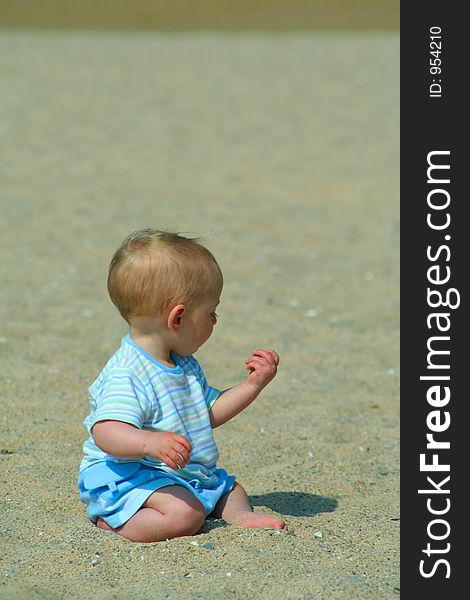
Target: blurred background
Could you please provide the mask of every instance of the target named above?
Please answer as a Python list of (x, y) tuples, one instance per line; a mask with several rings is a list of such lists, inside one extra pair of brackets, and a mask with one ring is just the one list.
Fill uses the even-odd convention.
[(358, 30), (371, 29), (386, 30), (397, 29), (399, 25), (399, 0), (152, 0), (0, 0), (0, 23), (2, 27), (60, 29), (137, 30), (162, 31), (202, 31), (207, 30), (230, 31), (266, 30), (275, 31), (302, 31), (324, 29), (336, 30), (341, 29)]
[[(399, 590), (399, 416), (399, 65), (398, 2), (385, 0), (153, 0), (0, 0), (0, 524), (3, 540), (0, 576), (6, 597), (59, 599), (254, 598), (377, 600), (396, 597)], [(219, 260), (225, 279), (215, 334), (196, 354), (211, 384), (224, 390), (245, 378), (244, 360), (255, 347), (275, 348), (281, 356), (280, 373), (253, 405), (215, 433), (223, 467), (236, 474), (258, 511), (284, 513), (290, 535), (240, 530), (215, 524), (190, 543), (186, 538), (143, 548), (91, 528), (75, 488), (85, 431), (82, 422), (89, 410), (87, 390), (126, 333), (126, 326), (106, 295), (107, 268), (113, 252), (129, 232), (146, 227), (168, 228), (201, 238)]]

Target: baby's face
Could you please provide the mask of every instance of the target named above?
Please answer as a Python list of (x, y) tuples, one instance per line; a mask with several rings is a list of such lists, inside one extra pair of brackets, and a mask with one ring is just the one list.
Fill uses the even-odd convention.
[(195, 353), (209, 338), (217, 321), (216, 308), (219, 303), (220, 293), (209, 296), (204, 300), (195, 305), (187, 311), (183, 318), (183, 324), (180, 332), (181, 348), (182, 352), (178, 352), (183, 355), (189, 355)]

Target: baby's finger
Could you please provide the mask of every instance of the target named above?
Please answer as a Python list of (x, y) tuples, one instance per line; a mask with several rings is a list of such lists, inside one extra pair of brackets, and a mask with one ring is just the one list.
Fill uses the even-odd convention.
[(189, 454), (187, 450), (183, 445), (179, 444), (173, 449), (182, 457), (186, 464), (190, 462), (190, 459)]
[(192, 446), (188, 439), (184, 436), (176, 433), (175, 437), (177, 442), (178, 442), (186, 448), (189, 454), (192, 450)]
[(269, 363), (264, 359), (260, 357), (254, 357), (246, 361), (247, 366), (255, 368), (259, 368), (263, 367), (265, 368), (269, 366)]
[(280, 360), (280, 359), (279, 355), (273, 350), (268, 351), (271, 353), (273, 357), (277, 367), (278, 364), (279, 366)]
[(261, 362), (264, 364), (269, 364), (269, 360), (268, 362), (267, 359), (261, 356), (256, 355), (249, 358), (246, 362), (250, 362), (254, 361)]
[(166, 456), (163, 462), (169, 467), (174, 470), (179, 470), (180, 467), (179, 466), (175, 461), (168, 456)]
[(179, 452), (175, 451), (171, 458), (172, 458), (174, 462), (178, 465), (178, 468), (184, 468), (186, 464), (184, 459), (182, 455)]
[(274, 350), (268, 350), (258, 349), (254, 351), (253, 350), (253, 355), (256, 356), (260, 356), (265, 358), (269, 363), (273, 363), (276, 365), (280, 364), (279, 363), (279, 357), (276, 352), (272, 351)]
[(262, 360), (266, 362), (270, 362), (273, 360), (271, 359), (269, 360), (264, 356), (260, 354), (254, 353), (257, 351), (254, 351), (250, 357), (246, 360), (251, 360), (255, 359), (258, 360)]

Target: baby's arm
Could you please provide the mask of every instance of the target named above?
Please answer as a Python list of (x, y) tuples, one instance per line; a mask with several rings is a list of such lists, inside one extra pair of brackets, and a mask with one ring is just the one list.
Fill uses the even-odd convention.
[(243, 382), (221, 393), (209, 411), (212, 427), (215, 428), (223, 424), (238, 414), (252, 403), (266, 385), (273, 379), (276, 374), (279, 361), (279, 356), (273, 350), (260, 350), (253, 351), (251, 358), (245, 361), (246, 367), (250, 372), (247, 379)]
[(131, 458), (138, 458), (149, 456), (163, 462), (171, 468), (177, 470), (184, 467), (190, 460), (189, 456), (192, 449), (190, 442), (186, 437), (175, 433), (163, 431), (155, 432), (139, 429), (130, 424), (124, 422), (111, 420), (98, 421), (93, 427), (92, 434), (96, 445), (105, 452), (116, 457)]

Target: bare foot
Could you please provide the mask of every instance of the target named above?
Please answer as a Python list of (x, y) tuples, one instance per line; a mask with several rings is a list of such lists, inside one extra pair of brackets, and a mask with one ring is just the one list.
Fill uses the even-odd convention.
[(108, 531), (115, 531), (100, 517), (99, 517), (97, 522), (96, 525), (97, 528), (102, 529)]
[(232, 524), (242, 528), (255, 528), (278, 529), (287, 531), (287, 526), (281, 518), (266, 514), (264, 515), (252, 512), (248, 512), (239, 516)]

